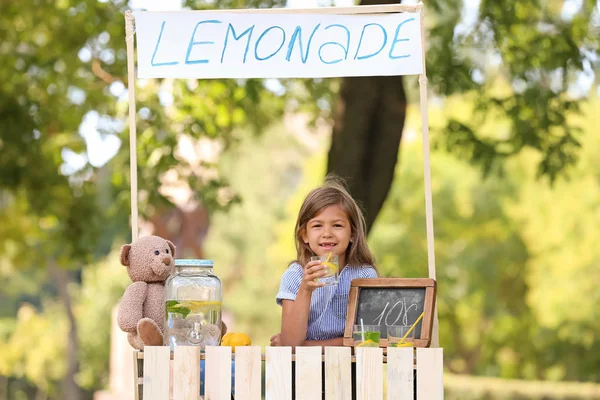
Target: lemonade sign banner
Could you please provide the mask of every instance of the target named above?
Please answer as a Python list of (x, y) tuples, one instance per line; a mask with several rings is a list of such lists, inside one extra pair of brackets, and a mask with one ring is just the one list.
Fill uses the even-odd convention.
[(423, 74), (423, 56), (420, 14), (412, 12), (362, 15), (240, 13), (210, 12), (140, 12), (134, 12), (138, 55), (138, 78), (291, 78), (396, 75)]

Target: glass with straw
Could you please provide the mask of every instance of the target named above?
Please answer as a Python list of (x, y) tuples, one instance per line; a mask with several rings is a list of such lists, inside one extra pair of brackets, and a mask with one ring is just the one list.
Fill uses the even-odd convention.
[(416, 325), (420, 322), (424, 315), (424, 313), (422, 313), (412, 325), (395, 325), (387, 326), (387, 330), (388, 348), (399, 347), (413, 347), (414, 345), (415, 329)]
[(364, 325), (362, 318), (360, 325), (353, 325), (353, 338), (355, 347), (379, 347), (380, 341), (380, 325)]
[(410, 331), (411, 325), (391, 325), (387, 326), (387, 330), (388, 348), (397, 347), (413, 347), (414, 343), (414, 330)]

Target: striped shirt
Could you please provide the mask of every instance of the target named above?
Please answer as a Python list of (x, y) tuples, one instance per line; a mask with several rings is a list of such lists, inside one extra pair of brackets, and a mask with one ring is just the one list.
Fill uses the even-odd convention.
[[(306, 340), (322, 340), (343, 337), (344, 333), (351, 280), (361, 278), (377, 278), (376, 270), (368, 266), (354, 266), (346, 265), (339, 274), (338, 285), (321, 287), (312, 292)], [(303, 267), (297, 263), (293, 263), (284, 273), (281, 279), (280, 288), (276, 298), (277, 304), (282, 305), (282, 300), (295, 300), (303, 277)]]

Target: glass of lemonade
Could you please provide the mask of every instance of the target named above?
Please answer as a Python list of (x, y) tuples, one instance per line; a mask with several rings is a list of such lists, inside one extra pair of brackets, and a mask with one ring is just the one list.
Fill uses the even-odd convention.
[(402, 339), (406, 333), (411, 329), (411, 325), (392, 325), (387, 327), (388, 348), (395, 347), (414, 347), (414, 329), (405, 337), (403, 342)]
[(353, 325), (353, 338), (355, 347), (373, 347), (378, 348), (380, 343), (380, 325)]
[(331, 254), (330, 255), (316, 256), (311, 256), (311, 261), (320, 261), (323, 265), (327, 266), (326, 275), (317, 279), (317, 282), (325, 283), (325, 286), (332, 286), (338, 284), (339, 264), (339, 256)]

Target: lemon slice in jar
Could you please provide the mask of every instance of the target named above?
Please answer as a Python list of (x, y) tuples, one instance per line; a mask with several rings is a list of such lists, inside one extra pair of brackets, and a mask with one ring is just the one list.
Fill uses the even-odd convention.
[(222, 302), (214, 301), (202, 301), (188, 300), (184, 300), (173, 306), (173, 308), (185, 308), (189, 309), (193, 313), (198, 313), (210, 307), (220, 307)]

